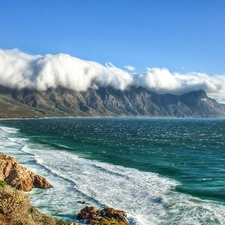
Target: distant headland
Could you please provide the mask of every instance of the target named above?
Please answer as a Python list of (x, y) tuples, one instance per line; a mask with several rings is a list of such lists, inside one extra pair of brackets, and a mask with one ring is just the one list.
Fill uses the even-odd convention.
[(150, 91), (142, 87), (137, 87), (133, 86), (123, 91), (110, 87), (89, 88), (88, 90), (81, 92), (74, 91), (60, 86), (56, 88), (49, 88), (44, 91), (40, 91), (28, 89), (13, 89), (0, 86), (0, 118), (4, 119), (11, 118), (23, 118), (66, 117), (168, 117), (191, 118), (212, 118), (225, 117), (225, 105), (217, 102), (213, 99), (209, 98), (204, 90), (193, 91), (179, 95), (167, 94), (159, 94)]

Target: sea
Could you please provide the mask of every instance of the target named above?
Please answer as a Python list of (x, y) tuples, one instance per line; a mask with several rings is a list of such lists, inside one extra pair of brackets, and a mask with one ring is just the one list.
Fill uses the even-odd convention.
[(57, 118), (53, 119), (0, 120), (0, 151), (15, 158), (24, 166), (45, 177), (54, 187), (49, 189), (33, 189), (29, 194), (32, 205), (41, 211), (60, 220), (84, 223), (77, 220), (77, 213), (87, 205), (94, 206), (99, 209), (107, 207), (123, 210), (127, 213), (127, 219), (131, 225), (188, 225), (225, 224), (225, 119), (179, 119), (135, 118)]

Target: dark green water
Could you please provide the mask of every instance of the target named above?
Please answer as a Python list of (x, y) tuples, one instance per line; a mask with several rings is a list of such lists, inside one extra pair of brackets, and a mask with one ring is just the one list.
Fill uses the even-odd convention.
[(186, 194), (204, 200), (212, 200), (223, 205), (225, 204), (225, 119), (119, 119), (96, 119), (51, 119), (29, 120), (0, 121), (2, 125), (19, 129), (19, 135), (27, 137), (32, 143), (43, 146), (52, 150), (58, 150), (74, 154), (82, 158), (119, 166), (136, 169), (143, 172), (152, 172), (178, 182), (175, 188), (176, 193)]

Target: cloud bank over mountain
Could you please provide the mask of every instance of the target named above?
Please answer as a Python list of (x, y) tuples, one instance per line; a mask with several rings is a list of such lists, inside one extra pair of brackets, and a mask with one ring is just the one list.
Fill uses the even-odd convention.
[(102, 65), (96, 62), (79, 59), (66, 54), (59, 54), (55, 55), (47, 54), (43, 56), (41, 55), (32, 55), (24, 53), (17, 49), (9, 50), (0, 49), (0, 85), (1, 85), (13, 88), (27, 88), (36, 89), (42, 91), (50, 87), (56, 87), (60, 85), (77, 91), (84, 91), (91, 87), (97, 88), (99, 86), (111, 86), (117, 89), (123, 90), (132, 85), (145, 87), (149, 90), (159, 93), (165, 93), (180, 94), (191, 91), (202, 89), (204, 89), (210, 97), (214, 98), (219, 102), (225, 103), (225, 75), (218, 75), (210, 76), (204, 73), (191, 72), (186, 74), (176, 73), (171, 73), (167, 68), (147, 68), (144, 73), (136, 74), (132, 74), (126, 71), (116, 67), (113, 64), (109, 63)]

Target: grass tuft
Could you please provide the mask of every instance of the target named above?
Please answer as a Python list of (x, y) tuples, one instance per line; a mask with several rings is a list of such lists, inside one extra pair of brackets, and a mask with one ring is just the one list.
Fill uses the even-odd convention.
[(0, 181), (0, 188), (5, 188), (3, 187), (9, 186), (6, 182), (2, 181)]

